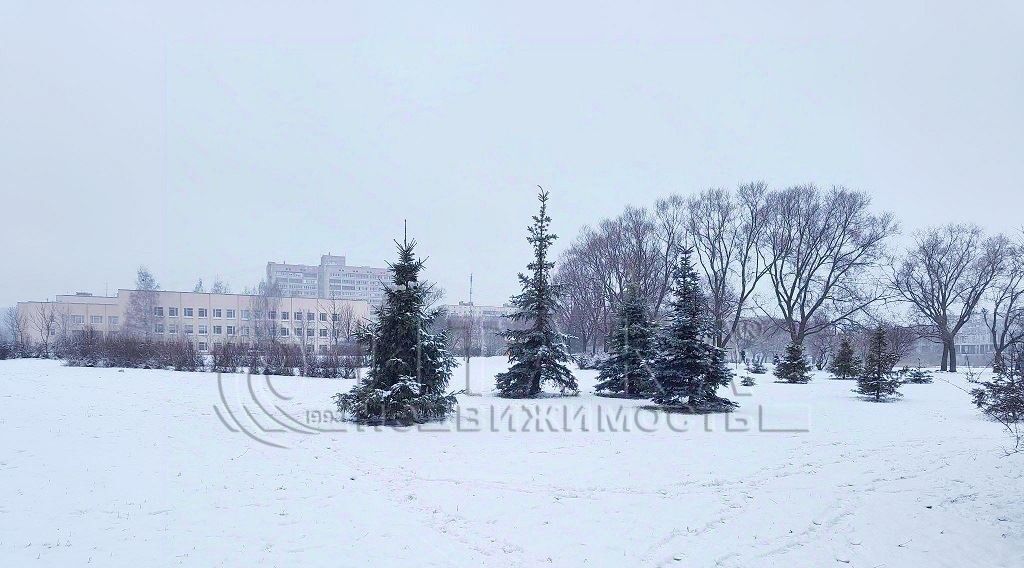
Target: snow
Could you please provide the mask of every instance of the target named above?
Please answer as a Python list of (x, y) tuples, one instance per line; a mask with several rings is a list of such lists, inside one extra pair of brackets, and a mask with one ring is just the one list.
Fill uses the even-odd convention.
[[(491, 396), (494, 374), (507, 368), (503, 358), (473, 359), (469, 394), (460, 395), (460, 416), (420, 429), (359, 428), (330, 420), (331, 396), (354, 381), (274, 377), (270, 380), (225, 375), (222, 390), (214, 373), (67, 368), (49, 360), (0, 361), (0, 566), (515, 566), (1024, 566), (1024, 456), (1003, 456), (1007, 436), (970, 406), (964, 377), (938, 373), (934, 384), (904, 386), (905, 399), (887, 404), (863, 402), (851, 392), (854, 382), (825, 380), (821, 373), (808, 385), (775, 384), (769, 374), (731, 396), (742, 405), (731, 417), (696, 418), (637, 410), (646, 403), (593, 396), (594, 372), (578, 371), (582, 396), (510, 402)], [(451, 387), (465, 389), (464, 370), (459, 369)]]

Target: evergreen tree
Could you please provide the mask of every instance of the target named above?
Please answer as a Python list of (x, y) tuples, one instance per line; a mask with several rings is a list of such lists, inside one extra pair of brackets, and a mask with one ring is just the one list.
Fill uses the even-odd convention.
[(595, 390), (628, 397), (641, 397), (656, 393), (649, 364), (652, 358), (655, 327), (650, 319), (643, 298), (631, 286), (627, 291), (618, 311), (616, 325), (609, 338), (610, 351), (608, 356), (599, 366), (600, 372)]
[(549, 193), (541, 187), (538, 197), (540, 204), (539, 213), (534, 216), (527, 240), (534, 248), (534, 260), (528, 265), (529, 275), (520, 273), (521, 293), (513, 297), (512, 303), (519, 309), (508, 317), (513, 321), (525, 324), (524, 329), (510, 329), (505, 332), (510, 369), (506, 372), (496, 375), (496, 386), (500, 396), (508, 398), (524, 398), (537, 396), (545, 383), (552, 383), (564, 393), (576, 394), (578, 390), (576, 379), (565, 364), (571, 360), (566, 348), (564, 336), (556, 330), (555, 324), (560, 288), (550, 282), (550, 273), (555, 263), (548, 261), (549, 248), (557, 236), (549, 232), (550, 218), (546, 212)]
[(419, 423), (443, 418), (455, 408), (456, 396), (445, 392), (456, 362), (448, 350), (447, 332), (433, 334), (426, 331), (442, 312), (428, 309), (430, 286), (418, 280), (424, 262), (414, 256), (415, 241), (406, 241), (398, 245), (399, 260), (390, 266), (393, 285), (386, 287), (384, 302), (376, 311), (376, 322), (362, 329), (358, 339), (371, 348), (370, 367), (365, 377), (348, 393), (338, 393), (334, 398), (339, 411), (357, 422), (390, 424), (395, 423), (406, 424)]
[(774, 372), (775, 376), (783, 382), (795, 384), (804, 384), (810, 381), (811, 377), (811, 368), (806, 359), (802, 345), (799, 343), (790, 343), (786, 349), (785, 355), (775, 367)]
[(729, 382), (731, 374), (725, 364), (725, 351), (713, 346), (704, 340), (712, 330), (711, 322), (707, 316), (705, 300), (700, 288), (699, 279), (691, 264), (691, 250), (684, 250), (673, 273), (673, 287), (668, 306), (667, 323), (657, 340), (657, 354), (653, 365), (655, 381), (659, 392), (653, 399), (656, 404), (672, 407), (682, 407), (691, 412), (729, 411), (737, 405), (733, 402), (716, 394), (718, 388)]
[(829, 369), (832, 374), (834, 379), (845, 380), (852, 380), (857, 378), (860, 373), (860, 365), (854, 353), (853, 347), (847, 338), (843, 338), (840, 345), (838, 352)]
[(1024, 345), (1013, 345), (1005, 353), (996, 369), (994, 379), (978, 382), (979, 386), (971, 391), (973, 403), (989, 417), (1000, 422), (1013, 432), (1020, 429), (1014, 426), (1024, 422)]
[(902, 396), (898, 389), (902, 381), (900, 373), (893, 372), (893, 367), (896, 362), (887, 345), (885, 329), (880, 326), (872, 335), (864, 365), (857, 380), (858, 385), (854, 392), (876, 402), (881, 402), (893, 398), (897, 398)]

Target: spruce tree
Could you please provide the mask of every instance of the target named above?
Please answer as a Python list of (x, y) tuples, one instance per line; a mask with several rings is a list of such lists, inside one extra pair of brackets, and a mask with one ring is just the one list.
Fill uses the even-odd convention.
[(725, 351), (712, 345), (705, 340), (710, 334), (712, 327), (707, 312), (705, 299), (700, 289), (699, 278), (690, 261), (692, 250), (682, 250), (678, 264), (673, 272), (673, 285), (665, 327), (657, 339), (657, 353), (653, 366), (658, 393), (652, 398), (654, 402), (663, 406), (681, 408), (696, 413), (728, 411), (737, 406), (734, 402), (718, 396), (716, 390), (730, 381), (732, 375), (725, 364)]
[(976, 381), (979, 386), (971, 390), (973, 403), (989, 417), (1000, 422), (1013, 432), (1020, 431), (1016, 426), (1024, 421), (1024, 345), (1015, 344), (1008, 349), (997, 366), (992, 379)]
[(806, 359), (803, 348), (801, 344), (793, 342), (788, 345), (784, 356), (774, 369), (775, 376), (782, 382), (794, 384), (804, 384), (810, 381), (811, 377), (811, 368)]
[(513, 297), (512, 303), (519, 309), (507, 317), (524, 325), (523, 329), (509, 329), (503, 334), (507, 342), (507, 354), (511, 365), (508, 371), (496, 375), (496, 387), (500, 396), (508, 398), (526, 398), (540, 395), (544, 383), (553, 383), (563, 394), (579, 392), (576, 380), (566, 364), (570, 359), (563, 335), (556, 330), (555, 323), (560, 287), (550, 282), (550, 274), (555, 264), (548, 260), (549, 249), (557, 236), (549, 232), (551, 219), (546, 212), (549, 193), (541, 187), (537, 198), (540, 203), (539, 213), (532, 217), (534, 223), (528, 228), (529, 234), (527, 239), (534, 249), (534, 259), (528, 266), (529, 274), (518, 274), (523, 292)]
[(599, 366), (598, 382), (595, 391), (628, 397), (644, 397), (654, 394), (655, 388), (651, 375), (650, 363), (653, 353), (653, 343), (655, 328), (649, 317), (645, 302), (635, 288), (630, 287), (626, 292), (617, 312), (616, 325), (609, 337), (609, 355)]
[(880, 326), (872, 335), (864, 365), (858, 378), (857, 387), (854, 391), (869, 400), (880, 402), (893, 398), (897, 398), (903, 396), (898, 391), (901, 381), (900, 373), (893, 372), (894, 358), (888, 348), (885, 329)]
[(370, 367), (364, 378), (349, 393), (340, 393), (334, 396), (339, 411), (356, 422), (382, 424), (410, 424), (442, 419), (454, 409), (456, 398), (454, 394), (445, 392), (456, 362), (448, 350), (447, 332), (429, 333), (432, 324), (441, 314), (440, 310), (428, 310), (429, 285), (420, 282), (419, 274), (425, 264), (414, 256), (415, 240), (397, 243), (399, 260), (390, 266), (392, 285), (385, 288), (383, 304), (376, 310), (376, 322), (361, 329), (359, 340), (370, 347)]
[(854, 353), (853, 347), (847, 338), (843, 338), (840, 345), (838, 352), (829, 369), (832, 374), (834, 379), (845, 380), (852, 380), (857, 378), (860, 373), (860, 365)]

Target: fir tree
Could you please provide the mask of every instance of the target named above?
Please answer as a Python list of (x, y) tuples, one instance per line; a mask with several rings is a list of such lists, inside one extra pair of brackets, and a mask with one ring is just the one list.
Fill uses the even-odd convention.
[(655, 328), (649, 317), (643, 298), (638, 294), (635, 288), (630, 287), (627, 291), (618, 311), (616, 325), (609, 338), (610, 351), (608, 356), (599, 366), (598, 384), (594, 387), (596, 391), (629, 397), (642, 397), (652, 395), (656, 390), (651, 375), (650, 363), (653, 353), (653, 342)]
[(838, 352), (829, 369), (832, 374), (834, 379), (845, 380), (852, 380), (857, 378), (860, 373), (860, 365), (854, 353), (853, 347), (847, 338), (843, 338), (840, 345)]
[(1001, 364), (996, 366), (995, 376), (990, 380), (976, 382), (980, 385), (971, 391), (973, 403), (989, 417), (1003, 424), (1013, 432), (1015, 425), (1024, 422), (1024, 346), (1013, 345), (1002, 358)]
[(653, 365), (656, 384), (659, 392), (653, 399), (655, 403), (670, 407), (680, 407), (694, 413), (728, 411), (737, 406), (733, 401), (717, 396), (716, 390), (730, 381), (731, 374), (725, 364), (725, 351), (704, 341), (711, 331), (711, 322), (707, 316), (705, 300), (700, 288), (699, 279), (690, 262), (691, 250), (684, 250), (673, 273), (673, 285), (667, 317), (667, 323), (657, 340), (657, 355)]
[(803, 348), (801, 344), (793, 342), (788, 345), (784, 356), (775, 367), (774, 372), (775, 376), (782, 382), (794, 384), (804, 384), (810, 381), (811, 377), (811, 368), (806, 359)]
[(519, 274), (522, 292), (512, 298), (512, 303), (519, 309), (509, 316), (512, 321), (524, 324), (524, 329), (510, 329), (505, 332), (510, 369), (506, 372), (496, 375), (496, 386), (500, 396), (508, 398), (525, 398), (540, 395), (544, 383), (552, 383), (564, 393), (576, 394), (578, 390), (576, 379), (565, 363), (571, 360), (566, 348), (564, 336), (556, 330), (554, 318), (557, 311), (560, 287), (550, 282), (550, 273), (555, 263), (548, 260), (549, 248), (557, 236), (549, 232), (550, 218), (546, 212), (549, 193), (541, 187), (539, 194), (540, 209), (529, 229), (528, 241), (534, 249), (534, 260), (528, 266), (529, 274)]
[(397, 243), (399, 260), (390, 266), (393, 285), (386, 287), (384, 302), (376, 311), (376, 322), (361, 329), (359, 339), (371, 348), (370, 367), (365, 377), (350, 392), (334, 396), (339, 411), (353, 420), (364, 423), (409, 424), (442, 419), (454, 409), (456, 398), (453, 393), (445, 393), (455, 362), (448, 350), (448, 338), (445, 332), (433, 334), (427, 332), (441, 311), (428, 309), (429, 286), (418, 280), (424, 262), (414, 257), (415, 240)]
[(857, 387), (854, 391), (869, 400), (880, 402), (893, 398), (897, 398), (902, 396), (898, 389), (902, 381), (900, 373), (893, 371), (893, 367), (896, 362), (887, 345), (885, 329), (880, 326), (872, 335), (864, 365), (857, 380)]

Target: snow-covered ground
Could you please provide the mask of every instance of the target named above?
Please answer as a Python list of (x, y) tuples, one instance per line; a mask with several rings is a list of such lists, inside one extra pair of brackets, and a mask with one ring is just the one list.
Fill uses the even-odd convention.
[[(524, 402), (461, 394), (459, 417), (421, 429), (359, 429), (332, 420), (330, 396), (353, 381), (232, 376), (136, 370), (66, 368), (53, 361), (0, 361), (0, 566), (741, 566), (823, 567), (1024, 566), (1024, 456), (1003, 457), (1006, 436), (970, 405), (964, 378), (939, 375), (934, 384), (904, 386), (905, 399), (888, 405), (862, 402), (851, 393), (852, 383), (817, 379), (809, 385), (776, 385), (767, 374), (735, 397), (743, 406), (727, 420), (665, 415), (641, 409), (642, 403), (593, 396), (593, 372), (579, 372), (583, 395)], [(503, 359), (473, 360), (469, 392), (489, 391)], [(465, 388), (464, 371), (458, 370), (453, 388)]]

